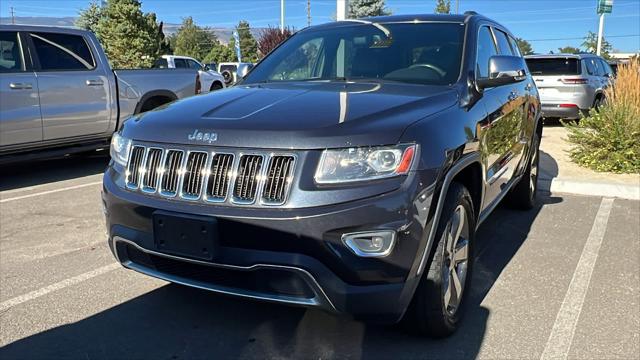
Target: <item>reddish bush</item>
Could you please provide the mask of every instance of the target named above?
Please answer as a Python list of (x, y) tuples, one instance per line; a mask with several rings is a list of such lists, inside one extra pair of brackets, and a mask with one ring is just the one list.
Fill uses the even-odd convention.
[(295, 32), (295, 28), (286, 27), (282, 33), (279, 28), (269, 26), (268, 28), (261, 30), (258, 41), (258, 50), (261, 57), (263, 57), (276, 47), (283, 41), (289, 37)]

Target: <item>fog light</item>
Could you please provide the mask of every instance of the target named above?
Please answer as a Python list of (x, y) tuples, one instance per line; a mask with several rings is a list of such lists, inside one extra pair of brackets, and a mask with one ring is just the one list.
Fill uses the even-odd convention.
[(396, 234), (395, 231), (389, 230), (383, 230), (381, 231), (370, 231), (366, 232), (350, 233), (342, 235), (342, 240), (347, 247), (357, 255), (361, 257), (384, 257), (390, 254), (394, 246)]

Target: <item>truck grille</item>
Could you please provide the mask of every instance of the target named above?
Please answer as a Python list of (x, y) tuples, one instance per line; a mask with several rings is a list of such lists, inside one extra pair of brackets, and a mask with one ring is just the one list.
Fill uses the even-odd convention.
[(292, 183), (295, 160), (294, 154), (242, 153), (238, 152), (220, 153), (212, 151), (164, 148), (137, 144), (133, 146), (127, 166), (126, 186), (130, 191), (139, 190), (145, 193), (186, 200), (222, 203), (230, 203), (236, 205), (281, 205), (285, 203)]

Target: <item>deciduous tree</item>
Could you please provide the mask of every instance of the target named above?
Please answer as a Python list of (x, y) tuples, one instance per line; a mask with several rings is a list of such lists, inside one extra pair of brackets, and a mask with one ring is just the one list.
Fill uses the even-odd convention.
[(282, 32), (279, 28), (269, 26), (268, 28), (262, 30), (259, 37), (258, 42), (258, 50), (260, 57), (264, 57), (266, 55), (276, 47), (282, 42), (291, 36), (296, 30), (287, 26)]
[(175, 37), (174, 48), (174, 53), (177, 55), (188, 56), (200, 60), (204, 59), (211, 50), (217, 40), (214, 34), (211, 33), (207, 28), (203, 28), (195, 24), (191, 16), (183, 19), (182, 25), (178, 30)]
[[(582, 47), (586, 49), (586, 51), (593, 54), (597, 53), (597, 41), (598, 37), (596, 33), (589, 31), (582, 44)], [(606, 59), (610, 59), (609, 53), (612, 49), (612, 45), (603, 37), (602, 39), (601, 50), (601, 56)]]
[(574, 47), (570, 46), (566, 46), (564, 47), (558, 48), (558, 52), (560, 53), (573, 54), (577, 54), (583, 51), (579, 48)]
[(530, 43), (527, 41), (521, 38), (516, 38), (516, 42), (520, 51), (523, 55), (530, 55), (534, 54), (533, 49)]

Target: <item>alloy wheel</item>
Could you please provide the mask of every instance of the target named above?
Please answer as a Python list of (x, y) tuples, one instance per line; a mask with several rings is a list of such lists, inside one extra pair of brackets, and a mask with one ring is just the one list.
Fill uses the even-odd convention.
[(448, 314), (453, 316), (459, 308), (465, 286), (467, 275), (469, 255), (469, 229), (464, 206), (458, 205), (454, 211), (452, 218), (448, 224), (444, 234), (445, 238), (444, 256), (444, 260), (442, 272), (443, 296), (443, 303)]

